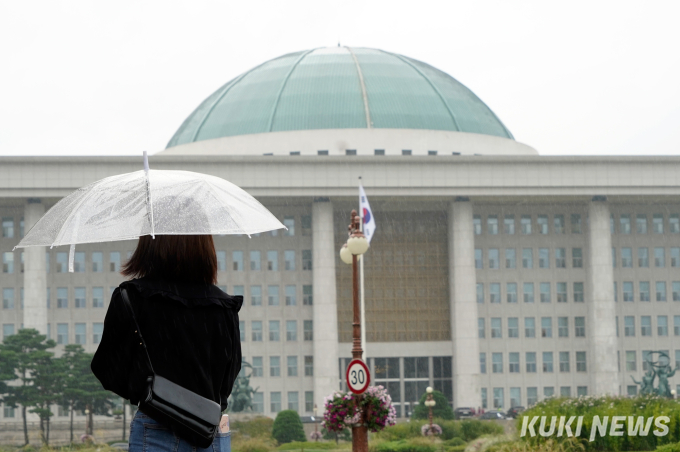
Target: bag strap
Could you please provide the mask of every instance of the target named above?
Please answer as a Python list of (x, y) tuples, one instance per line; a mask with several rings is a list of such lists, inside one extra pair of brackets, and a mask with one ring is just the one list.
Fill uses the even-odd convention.
[(137, 320), (128, 297), (127, 291), (125, 288), (121, 288), (120, 290), (123, 302), (130, 314), (134, 323), (136, 328), (135, 332), (138, 336), (140, 343), (143, 347), (146, 355), (147, 361), (150, 367), (152, 372), (155, 377), (155, 372), (152, 365), (146, 344), (141, 333)]

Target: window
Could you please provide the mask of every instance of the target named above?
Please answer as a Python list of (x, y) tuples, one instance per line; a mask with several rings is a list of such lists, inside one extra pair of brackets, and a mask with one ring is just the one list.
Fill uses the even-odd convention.
[(294, 285), (286, 285), (285, 288), (285, 305), (288, 306), (295, 306), (296, 304), (296, 286)]
[(524, 321), (525, 327), (525, 337), (528, 338), (535, 338), (535, 318), (533, 317), (525, 317)]
[(76, 344), (85, 345), (86, 341), (86, 324), (84, 323), (76, 323), (75, 326), (75, 342)]
[(568, 337), (568, 317), (558, 317), (558, 337)]
[(271, 271), (278, 271), (278, 251), (273, 250), (275, 251), (267, 251), (267, 269)]
[(68, 344), (68, 324), (64, 323), (58, 323), (57, 326), (57, 344), (64, 344), (64, 345)]
[(313, 305), (313, 294), (312, 285), (303, 285), (303, 305), (309, 306)]
[(574, 282), (573, 284), (573, 288), (574, 302), (584, 302), (584, 287), (583, 282)]
[(564, 234), (565, 230), (565, 228), (564, 215), (560, 214), (556, 214), (554, 217), (554, 233), (557, 234)]
[(676, 336), (680, 336), (680, 317), (679, 315), (675, 315), (674, 318), (674, 335)]
[(550, 398), (554, 396), (554, 387), (544, 387), (543, 394), (544, 392), (544, 398)]
[(357, 155), (357, 151), (354, 149), (346, 149), (346, 155), (353, 155), (351, 156)]
[(579, 316), (574, 318), (575, 330), (575, 337), (585, 337), (585, 317)]
[(565, 282), (560, 282), (556, 283), (556, 288), (557, 302), (560, 303), (565, 303), (568, 301), (567, 292), (567, 283)]
[(57, 287), (57, 308), (60, 309), (67, 309), (68, 307), (68, 288), (61, 287)]
[(657, 234), (663, 234), (664, 224), (664, 219), (663, 214), (659, 213), (655, 213), (657, 214), (653, 214), (652, 221), (652, 228), (654, 233)]
[(558, 268), (566, 268), (566, 248), (556, 248), (555, 251), (555, 267)]
[(631, 232), (631, 224), (630, 215), (628, 214), (622, 214), (620, 217), (620, 233), (623, 234), (630, 234)]
[(559, 368), (560, 372), (570, 372), (570, 361), (569, 352), (559, 352)]
[(270, 320), (269, 323), (269, 341), (273, 341), (277, 342), (280, 341), (280, 321), (276, 320)]
[(279, 377), (280, 375), (280, 357), (278, 356), (270, 356), (270, 377)]
[(509, 248), (505, 249), (505, 267), (508, 269), (512, 269), (516, 268), (516, 252), (515, 248)]
[(508, 303), (517, 303), (517, 283), (506, 283), (506, 298)]
[(532, 406), (536, 404), (538, 402), (537, 387), (528, 387), (526, 388), (527, 396), (527, 406), (531, 407)]
[(263, 413), (264, 411), (264, 394), (261, 392), (254, 392), (253, 395), (252, 403), (253, 407), (253, 411), (257, 413)]
[(217, 251), (216, 254), (218, 271), (226, 271), (226, 252), (224, 251)]
[(503, 357), (502, 353), (492, 353), (492, 372), (495, 373), (503, 373)]
[(14, 273), (14, 253), (12, 252), (4, 252), (3, 255), (3, 273), (10, 274)]
[(486, 374), (486, 353), (483, 353), (483, 352), (479, 354), (480, 364), (480, 373), (482, 374)]
[(476, 247), (475, 252), (475, 268), (478, 269), (483, 269), (483, 263), (482, 250)]
[(252, 376), (255, 377), (263, 377), (263, 358), (261, 357), (254, 357), (253, 356), (251, 366), (252, 364)]
[(672, 233), (680, 233), (680, 215), (678, 214), (671, 214), (669, 217), (669, 232)]
[(314, 403), (313, 398), (313, 391), (305, 391), (305, 411), (308, 412), (313, 412)]
[(233, 251), (232, 254), (232, 267), (233, 271), (243, 271), (243, 252), (241, 251)]
[(250, 270), (253, 271), (260, 271), (261, 269), (261, 252), (257, 250), (251, 250), (249, 253)]
[(312, 270), (312, 251), (310, 250), (302, 250), (302, 270)]
[(497, 215), (489, 215), (487, 218), (487, 231), (489, 235), (497, 235), (498, 233), (498, 219)]
[(251, 325), (252, 335), (252, 341), (255, 342), (260, 342), (263, 340), (262, 321), (252, 321)]
[(14, 300), (15, 297), (13, 288), (4, 288), (3, 291), (3, 309), (14, 309), (15, 305)]
[[(110, 272), (120, 272), (120, 252), (110, 252), (109, 257), (109, 266)], [(67, 259), (66, 257), (66, 253), (57, 253), (56, 259), (57, 263), (57, 272), (66, 272), (66, 263)], [(64, 257), (60, 259), (60, 254)]]
[(613, 289), (614, 301), (617, 302), (618, 302), (618, 296), (617, 283), (615, 280), (613, 283)]
[(298, 375), (298, 357), (296, 356), (288, 356), (287, 359), (287, 376), (292, 377), (297, 377)]
[(271, 306), (279, 306), (279, 286), (277, 285), (269, 285), (268, 288), (268, 305)]
[(504, 407), (504, 388), (493, 388), (494, 402), (493, 400), (494, 406), (494, 408), (496, 408), (500, 409)]
[(14, 236), (14, 221), (13, 217), (3, 217), (2, 220), (2, 234), (3, 238), (13, 238)]
[(632, 248), (628, 247), (623, 247), (621, 250), (621, 266), (624, 268), (632, 268)]
[(562, 386), (561, 388), (560, 386), (560, 397), (571, 397), (571, 387), (566, 386)]
[(313, 361), (313, 356), (305, 356), (304, 359), (305, 372), (305, 376), (313, 376), (313, 366), (314, 368)]
[(245, 321), (239, 321), (239, 326), (240, 340), (241, 342), (245, 342), (246, 340), (246, 328)]
[(509, 355), (509, 373), (519, 373), (520, 371), (519, 353), (517, 352), (510, 352)]
[(612, 250), (612, 267), (615, 268), (616, 268), (617, 264), (616, 252), (616, 248), (613, 247)]
[(537, 371), (536, 353), (534, 352), (526, 352), (526, 372), (529, 373), (536, 373)]
[(487, 388), (480, 388), (481, 390), (481, 398), (482, 408), (486, 409), (487, 407)]
[(402, 155), (410, 155), (408, 156), (412, 155), (412, 150), (402, 150)]
[(624, 316), (624, 335), (627, 337), (634, 337), (635, 335), (635, 317), (633, 316)]
[(287, 395), (288, 397), (288, 410), (292, 410), (298, 412), (299, 410), (298, 392), (296, 391), (289, 391)]
[(302, 215), (301, 218), (301, 235), (304, 236), (311, 236), (312, 234), (312, 219), (311, 215)]
[(500, 303), (501, 301), (500, 284), (498, 283), (490, 283), (489, 285), (490, 299), (490, 303)]
[(671, 262), (670, 266), (674, 268), (680, 267), (680, 247), (672, 247), (674, 248), (670, 248), (670, 254)]
[(543, 371), (545, 373), (552, 373), (553, 371), (553, 352), (544, 352), (542, 353)]
[(46, 273), (49, 274), (50, 272), (50, 253), (48, 250), (46, 253)]
[(481, 215), (473, 215), (473, 227), (474, 235), (481, 235), (482, 231)]
[(638, 266), (642, 268), (648, 268), (649, 266), (649, 261), (648, 248), (644, 247), (640, 247), (639, 249), (638, 247)]
[(676, 281), (672, 283), (672, 287), (673, 293), (672, 292), (673, 301), (680, 301), (680, 282)]
[(658, 336), (668, 336), (668, 317), (664, 315), (659, 315), (661, 316), (657, 316), (657, 330)]
[(655, 267), (660, 268), (666, 267), (665, 266), (665, 248), (661, 247), (655, 247), (654, 250)]
[(541, 336), (545, 338), (551, 338), (552, 336), (552, 318), (550, 317), (542, 317), (541, 320)]
[(250, 286), (251, 304), (253, 306), (261, 306), (262, 304), (262, 287), (258, 285), (256, 286)]
[(50, 309), (51, 305), (51, 290), (48, 286), (46, 289), (46, 305), (47, 309)]
[(288, 229), (283, 231), (283, 235), (286, 236), (294, 236), (295, 234), (295, 218), (292, 216), (285, 216), (283, 222), (284, 226)]
[(549, 248), (539, 248), (539, 268), (550, 268), (549, 262), (550, 258)]
[(523, 235), (527, 235), (531, 234), (532, 226), (531, 216), (529, 215), (522, 215), (520, 220), (521, 226), (521, 234)]
[(647, 218), (645, 214), (638, 214), (636, 217), (636, 232), (639, 234), (646, 234), (647, 232)]
[(571, 232), (574, 234), (580, 234), (582, 233), (581, 222), (581, 215), (579, 214), (571, 214)]
[(549, 233), (548, 220), (548, 216), (546, 215), (538, 215), (537, 220), (538, 230), (539, 234), (545, 235)]
[(6, 338), (15, 334), (14, 324), (3, 324), (3, 340)]
[(523, 268), (528, 269), (534, 268), (533, 267), (533, 253), (532, 248), (523, 248), (522, 253), (522, 264)]
[(540, 284), (540, 299), (541, 303), (550, 303), (551, 301), (551, 290), (550, 283), (548, 282), (543, 282), (541, 283)]
[(649, 292), (650, 290), (649, 286), (649, 282), (640, 282), (639, 285), (639, 291), (640, 301), (643, 302), (649, 302), (650, 300), (650, 296)]
[(633, 282), (625, 281), (623, 283), (623, 301), (626, 302), (632, 302), (634, 301), (633, 288)]
[(575, 268), (583, 268), (582, 248), (572, 248), (572, 267)]
[(502, 338), (502, 329), (501, 318), (499, 318), (493, 317), (495, 318), (491, 318), (491, 337), (494, 338)]
[(104, 271), (103, 270), (103, 253), (101, 252), (93, 252), (92, 255), (92, 271), (96, 273)]
[(510, 235), (514, 235), (515, 233), (515, 219), (514, 215), (506, 215), (504, 218), (504, 233)]
[(233, 294), (239, 296), (244, 296), (244, 286), (242, 285), (234, 285), (233, 290)]
[(656, 301), (659, 302), (663, 302), (667, 301), (666, 292), (666, 282), (662, 281), (657, 281), (655, 285), (656, 291)]
[(74, 290), (74, 294), (75, 308), (86, 308), (86, 289), (83, 287), (76, 287)]
[(642, 356), (641, 360), (642, 364), (642, 371), (644, 372), (650, 370), (651, 370), (650, 367), (649, 362), (651, 357), (652, 358), (651, 354), (651, 350), (643, 350), (642, 352)]
[(287, 321), (286, 322), (286, 340), (289, 341), (297, 341), (297, 321), (295, 320), (289, 320)]
[(485, 338), (485, 318), (481, 317), (479, 317), (478, 320), (478, 337), (481, 338)]
[(484, 303), (484, 284), (482, 283), (476, 283), (476, 297), (477, 303)]
[(103, 287), (93, 287), (92, 290), (93, 295), (92, 302), (93, 308), (103, 308), (104, 306), (104, 302)]
[(652, 334), (651, 316), (641, 316), (641, 336), (651, 336)]
[(277, 413), (282, 410), (281, 405), (281, 392), (276, 391), (278, 392), (271, 392), (270, 395), (270, 404), (271, 412), (273, 413)]
[(311, 320), (304, 320), (303, 323), (303, 337), (304, 341), (313, 341), (313, 321)]
[(636, 361), (636, 351), (626, 351), (626, 370), (629, 371), (635, 371), (637, 370)]
[(288, 250), (284, 251), (284, 269), (287, 271), (294, 271), (295, 269), (295, 251), (293, 250)]
[(586, 352), (584, 351), (577, 351), (576, 353), (575, 351), (576, 359), (576, 371), (579, 372), (586, 372)]
[(519, 333), (518, 318), (516, 317), (509, 317), (508, 320), (508, 337), (511, 338), (517, 338), (519, 337)]
[(534, 303), (534, 284), (532, 283), (523, 283), (523, 299), (525, 303)]

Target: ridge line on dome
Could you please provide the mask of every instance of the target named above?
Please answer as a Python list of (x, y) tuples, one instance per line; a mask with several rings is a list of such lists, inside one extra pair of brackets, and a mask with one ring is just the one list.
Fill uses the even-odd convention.
[(201, 130), (205, 122), (208, 117), (212, 112), (216, 106), (233, 87), (241, 81), (244, 77), (265, 64), (272, 60), (268, 60), (254, 67), (238, 76), (217, 98), (206, 112), (203, 118), (200, 122), (190, 141), (191, 142), (195, 142), (197, 137)]
[(293, 64), (283, 80), (280, 88), (276, 98), (272, 107), (266, 130), (271, 133), (273, 126), (273, 122), (274, 116), (278, 107), (279, 102), (280, 98), (290, 76), (302, 59), (312, 52), (319, 48), (314, 48), (302, 53), (298, 58)]
[(365, 84), (363, 76), (357, 57), (349, 46), (345, 46), (351, 54), (355, 64), (358, 73), (360, 84), (362, 91), (362, 96), (363, 100), (366, 119), (367, 128), (370, 129), (372, 128), (372, 123), (371, 119), (370, 112)]
[(429, 77), (425, 74), (422, 71), (406, 58), (398, 54), (393, 53), (385, 51), (381, 49), (377, 49), (379, 51), (389, 55), (395, 56), (415, 70), (420, 75), (424, 78), (431, 87), (436, 93), (446, 108), (450, 116), (457, 131), (461, 131), (457, 121), (454, 114), (443, 95)]

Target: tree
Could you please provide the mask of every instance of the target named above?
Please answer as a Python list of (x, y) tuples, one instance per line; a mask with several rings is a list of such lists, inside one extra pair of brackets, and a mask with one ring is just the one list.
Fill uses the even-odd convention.
[(272, 435), (280, 444), (296, 441), (305, 442), (306, 438), (301, 420), (297, 412), (293, 410), (285, 410), (278, 413), (276, 418), (273, 424)]
[(36, 350), (31, 353), (32, 362), (33, 364), (30, 373), (30, 378), (31, 386), (30, 395), (27, 405), (33, 407), (28, 411), (38, 414), (40, 419), (40, 423), (41, 439), (44, 445), (49, 445), (49, 436), (50, 420), (53, 415), (50, 409), (51, 405), (55, 404), (61, 399), (64, 386), (65, 376), (62, 361), (58, 359), (54, 359), (54, 354), (45, 350)]
[(8, 369), (2, 379), (6, 381), (18, 380), (18, 385), (5, 385), (6, 394), (3, 398), (5, 404), (14, 407), (21, 405), (25, 445), (29, 444), (26, 409), (38, 400), (31, 375), (40, 359), (44, 358), (43, 352), (57, 345), (54, 341), (41, 334), (36, 329), (21, 329), (17, 334), (6, 337), (0, 347), (0, 356), (7, 360), (3, 366)]
[[(432, 392), (436, 404), (433, 408), (433, 417), (448, 420), (454, 419), (454, 414), (447, 398), (440, 392), (436, 390)], [(424, 393), (420, 399), (418, 404), (413, 411), (413, 418), (418, 419), (428, 419), (429, 415), (429, 408), (424, 403), (427, 398), (427, 393)]]

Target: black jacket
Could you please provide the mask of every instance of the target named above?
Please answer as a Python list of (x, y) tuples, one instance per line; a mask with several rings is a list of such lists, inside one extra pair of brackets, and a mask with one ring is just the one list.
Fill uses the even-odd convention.
[(105, 389), (109, 390), (137, 405), (146, 388), (146, 377), (152, 374), (147, 362), (143, 349), (134, 333), (134, 324), (122, 301), (120, 289), (125, 287), (146, 344), (155, 373), (221, 405), (222, 410), (227, 409), (227, 399), (241, 367), (241, 349), (238, 316), (244, 297), (228, 295), (214, 285), (178, 283), (141, 278), (122, 283), (112, 294), (111, 302), (106, 314), (102, 339), (91, 363), (91, 369)]

